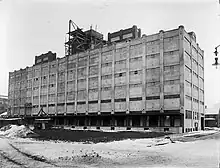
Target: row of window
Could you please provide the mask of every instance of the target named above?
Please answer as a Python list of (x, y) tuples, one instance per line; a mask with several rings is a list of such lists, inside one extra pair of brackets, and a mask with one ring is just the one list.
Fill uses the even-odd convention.
[[(191, 61), (192, 59), (193, 64), (194, 62), (198, 67), (198, 65), (202, 67), (200, 68), (204, 68), (198, 63), (198, 61), (193, 58), (186, 50), (185, 52), (189, 58)], [(203, 60), (203, 56), (199, 54), (198, 54), (201, 60)]]
[[(180, 95), (166, 95), (165, 94), (164, 99), (171, 99), (180, 98)], [(160, 99), (160, 96), (148, 96), (147, 95), (146, 100), (155, 100)], [(142, 97), (133, 97), (128, 99), (131, 101), (138, 101), (142, 100)], [(115, 99), (115, 102), (125, 102), (126, 100), (126, 98), (122, 98), (118, 99)], [(56, 96), (56, 94), (49, 94), (48, 97), (50, 97), (51, 99), (51, 97), (55, 98)], [(57, 97), (62, 96), (66, 95), (63, 93), (59, 93)], [(40, 95), (41, 98), (45, 98), (48, 96), (46, 95)], [(33, 99), (39, 99), (39, 96), (33, 96)], [(68, 92), (68, 94), (71, 93), (74, 95), (74, 92)], [(103, 100), (102, 100), (104, 102), (109, 100)], [(31, 100), (31, 97), (29, 97), (26, 99), (30, 98)], [(110, 100), (112, 99), (108, 99)]]
[[(179, 65), (173, 65), (171, 66), (164, 66), (164, 70), (167, 71), (173, 71), (178, 70)], [(86, 73), (87, 74), (85, 67), (84, 69), (78, 69), (78, 75), (79, 79), (81, 77), (86, 77)], [(65, 78), (65, 72), (62, 72), (58, 73), (58, 80), (64, 80)], [(98, 69), (94, 68), (96, 69), (92, 68), (94, 69), (90, 69), (89, 72), (90, 75), (96, 75), (94, 74), (98, 75)], [(68, 78), (74, 78), (75, 74), (73, 70), (69, 70), (67, 76), (68, 74)], [(142, 72), (142, 70), (137, 70), (133, 71), (130, 71), (130, 74), (141, 74)], [(50, 80), (56, 80), (56, 74), (54, 73), (49, 75)], [(146, 69), (147, 73), (146, 71), (147, 74), (149, 70), (153, 72), (155, 70), (159, 70), (159, 67), (156, 68)], [(41, 80), (47, 80), (48, 77), (49, 76), (45, 75), (41, 77)], [(33, 77), (34, 82), (38, 82), (39, 81), (39, 77), (35, 77), (34, 79)], [(123, 76), (121, 72), (119, 75), (119, 76)], [(27, 81), (23, 81), (24, 84)], [(19, 84), (19, 82), (16, 82), (16, 84)], [(108, 72), (111, 73), (111, 71)], [(14, 82), (13, 80), (12, 82)], [(117, 77), (117, 74), (116, 75)]]
[(186, 99), (194, 102), (199, 103), (203, 105), (204, 105), (204, 102), (202, 101), (197, 100), (199, 99), (193, 98), (191, 96), (185, 95)]
[(187, 65), (185, 65), (186, 69), (188, 72), (189, 73), (185, 75), (190, 75), (191, 76), (190, 74), (194, 75), (192, 76), (194, 77), (203, 81), (205, 80), (195, 72), (190, 69)]
[(186, 110), (185, 113), (185, 118), (188, 119), (193, 119), (198, 120), (199, 118), (199, 113), (197, 112), (192, 111), (188, 110)]
[[(178, 68), (175, 68), (179, 66), (178, 65), (175, 65), (171, 66), (167, 66), (163, 67), (165, 68), (165, 71), (174, 71)], [(129, 71), (129, 74), (132, 75), (142, 74), (143, 71), (141, 70), (136, 70), (134, 71)], [(117, 78), (118, 77), (122, 77), (126, 75), (126, 72), (123, 72), (119, 73), (115, 73), (115, 77)], [(146, 73), (148, 73), (149, 70), (152, 72), (154, 70), (160, 70), (157, 68), (152, 68), (152, 69), (148, 69)], [(51, 78), (55, 80), (56, 78), (55, 79), (55, 74), (51, 74), (50, 77)], [(105, 78), (107, 78), (113, 74), (109, 74), (111, 75), (102, 76), (103, 80)], [(47, 76), (43, 76), (42, 78), (41, 76), (42, 80), (46, 80), (47, 78)], [(38, 77), (33, 79), (35, 82), (40, 80), (39, 79)], [(65, 80), (64, 79), (64, 75), (62, 79), (60, 74), (58, 79), (62, 80), (61, 79)], [(31, 81), (30, 79), (29, 81)]]

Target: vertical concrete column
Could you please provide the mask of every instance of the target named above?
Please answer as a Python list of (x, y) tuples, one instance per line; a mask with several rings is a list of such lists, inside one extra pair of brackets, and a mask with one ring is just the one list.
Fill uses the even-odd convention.
[(161, 116), (158, 116), (158, 127), (162, 126), (160, 124)]
[(130, 113), (130, 109), (129, 104), (130, 106), (129, 97), (129, 92), (130, 94), (129, 87), (129, 82), (130, 84), (129, 79), (129, 77), (130, 73), (129, 75), (130, 67), (130, 43), (130, 42), (126, 44), (128, 44), (127, 48), (127, 52), (126, 67), (127, 67), (126, 70), (126, 114), (129, 114)]
[(141, 126), (145, 127), (146, 125), (146, 115), (142, 116), (142, 121), (143, 125)]
[(115, 118), (114, 122), (114, 126), (118, 127), (117, 126), (117, 120)]
[(88, 126), (88, 119), (86, 115), (84, 122), (84, 126)]
[(132, 118), (133, 117), (129, 116), (129, 126), (133, 127), (132, 126)]
[(144, 125), (143, 120), (144, 122), (143, 116), (140, 116), (140, 126), (143, 127), (144, 126), (143, 123)]
[[(204, 91), (204, 55), (204, 51), (199, 48), (199, 44), (198, 46), (199, 50), (201, 50), (203, 58), (202, 61), (203, 72), (202, 73), (203, 85), (201, 87), (202, 90)], [(201, 103), (202, 107), (201, 111), (202, 110), (200, 113), (201, 117), (200, 116), (201, 125), (202, 123), (202, 119), (201, 119), (203, 116), (204, 118), (204, 105), (205, 104), (202, 105)], [(204, 99), (205, 97), (204, 92), (203, 93), (203, 98), (202, 100), (199, 93), (199, 100), (200, 100), (204, 103)], [(203, 128), (204, 130), (205, 123), (205, 119), (203, 122)], [(200, 104), (200, 102), (198, 103)]]
[[(69, 61), (68, 57), (69, 59), (68, 55), (65, 60), (66, 66), (66, 68), (64, 74), (65, 72), (65, 82), (64, 80), (65, 84), (65, 93), (64, 97), (65, 95), (64, 102), (65, 102), (64, 107), (64, 115), (66, 115), (67, 111), (67, 80), (68, 66), (68, 59)], [(65, 122), (65, 119), (64, 120)]]
[(163, 35), (164, 31), (162, 29), (159, 33), (160, 43), (159, 42), (160, 58), (160, 62), (159, 60), (160, 64), (159, 62), (160, 66), (160, 112), (163, 113), (164, 111), (164, 73), (163, 75), (164, 69), (164, 60), (163, 62), (164, 56), (164, 48)]
[(68, 125), (68, 122), (66, 118), (64, 118), (64, 125)]
[(149, 116), (146, 116), (146, 125), (148, 128), (149, 124)]
[(55, 111), (55, 115), (57, 115), (57, 111), (58, 97), (58, 77), (59, 65), (59, 61), (57, 58), (56, 63), (56, 94), (55, 92), (56, 98)]
[(74, 113), (77, 114), (77, 99), (78, 95), (77, 90), (78, 92), (77, 88), (78, 80), (77, 82), (78, 76), (78, 55), (77, 53), (76, 59), (76, 63), (75, 76), (75, 100), (74, 109)]
[(88, 117), (88, 126), (91, 126), (91, 119), (92, 118)]
[(54, 118), (54, 125), (57, 125), (57, 118)]
[(127, 117), (125, 117), (124, 122), (124, 126), (127, 126)]
[(49, 82), (50, 68), (50, 64), (48, 61), (48, 67), (47, 80), (47, 113), (49, 113)]
[(115, 64), (116, 50), (116, 46), (114, 43), (113, 47), (115, 48), (112, 49), (113, 53), (112, 64), (112, 87), (111, 85), (112, 89), (111, 102), (112, 103), (111, 110), (111, 114), (114, 114), (115, 108), (115, 99), (114, 101), (115, 97)]
[(193, 113), (194, 113), (193, 106), (193, 72), (192, 65), (193, 67), (192, 60), (193, 56), (192, 55), (192, 39), (190, 36), (190, 49), (191, 63), (191, 82), (190, 80), (191, 84), (191, 108), (192, 116), (191, 123), (191, 127), (193, 127), (193, 121), (194, 123), (193, 119), (194, 121), (193, 116), (194, 116)]
[(101, 110), (101, 77), (102, 71), (101, 73), (102, 67), (101, 69), (102, 59), (102, 47), (99, 51), (99, 57), (98, 68), (99, 66), (98, 71), (98, 114), (100, 114)]
[(129, 118), (128, 117), (130, 116), (126, 115), (125, 118), (125, 122), (124, 120), (125, 126), (124, 124), (125, 127), (129, 126)]
[[(32, 82), (31, 89), (31, 101), (32, 105), (31, 112), (31, 116), (33, 116), (33, 109), (34, 111), (33, 106), (33, 92), (35, 91), (33, 91), (34, 77), (34, 65), (32, 68), (32, 75), (31, 84)], [(15, 94), (14, 96), (14, 101), (15, 99)], [(15, 86), (15, 81), (14, 84)]]
[(143, 48), (142, 63), (142, 113), (146, 113), (146, 44), (145, 39), (141, 39), (143, 40), (142, 43)]
[(96, 126), (100, 126), (100, 121), (98, 117), (97, 116)]
[(89, 92), (89, 60), (90, 52), (88, 52), (87, 59), (87, 64), (86, 62), (87, 67), (85, 68), (87, 68), (86, 72), (87, 70), (86, 74), (87, 72), (86, 79), (86, 92), (87, 96), (86, 99), (86, 115), (88, 115), (89, 107), (89, 102), (88, 104), (89, 100), (89, 94), (88, 96)]
[[(184, 28), (183, 26), (179, 26), (179, 48), (180, 64), (180, 113), (184, 114), (184, 105), (185, 93), (184, 86), (185, 82), (184, 77), (185, 66), (184, 61), (184, 48), (183, 44), (184, 36)], [(182, 123), (183, 125), (185, 124), (183, 123)], [(184, 126), (183, 127), (184, 129)]]
[(41, 95), (41, 89), (42, 75), (42, 64), (40, 64), (40, 69), (39, 67), (40, 72), (39, 79), (39, 98), (38, 111), (39, 113), (39, 111), (41, 107), (40, 108), (41, 102), (40, 101), (41, 97), (40, 99)]
[(73, 119), (73, 125), (76, 126), (77, 124), (77, 120), (75, 116)]
[(113, 126), (115, 126), (115, 117), (113, 116), (112, 115), (110, 125)]
[(198, 112), (197, 110), (198, 114), (198, 119), (197, 117), (198, 123), (198, 129), (201, 130), (201, 118), (200, 103), (200, 82), (199, 78), (200, 80), (199, 67), (198, 55), (199, 53), (198, 52), (199, 48), (199, 44), (197, 42), (197, 46), (196, 50), (197, 48), (196, 54), (197, 52), (197, 60), (198, 66), (197, 67), (198, 81)]
[[(203, 58), (202, 62), (203, 66), (202, 64), (203, 70), (203, 84), (202, 88), (204, 92), (204, 52), (202, 49), (202, 54)], [(205, 108), (204, 101), (205, 103), (204, 99), (205, 101), (205, 95), (203, 91), (203, 98), (202, 103), (203, 101), (203, 107), (202, 105), (203, 109), (203, 115), (205, 118), (204, 113), (205, 115)], [(204, 128), (205, 126), (205, 119), (204, 121)]]

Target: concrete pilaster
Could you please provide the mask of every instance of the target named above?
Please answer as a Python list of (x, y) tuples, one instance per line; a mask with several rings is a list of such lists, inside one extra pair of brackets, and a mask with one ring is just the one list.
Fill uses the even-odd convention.
[(164, 62), (163, 64), (164, 56), (164, 48), (163, 35), (164, 31), (162, 30), (159, 32), (160, 42), (159, 46), (160, 50), (160, 64), (159, 62), (160, 66), (160, 112), (163, 113), (164, 111), (164, 73), (163, 75), (164, 71)]
[[(64, 73), (65, 75), (65, 82), (64, 80), (65, 84), (65, 94), (64, 97), (65, 95), (64, 100), (65, 104), (64, 105), (64, 115), (66, 115), (67, 111), (67, 79), (68, 65), (68, 58), (67, 56), (65, 60), (66, 66), (66, 68)], [(64, 121), (65, 123), (65, 118)]]
[(102, 87), (101, 82), (101, 73), (102, 75), (101, 71), (102, 67), (101, 68), (102, 60), (102, 47), (99, 51), (99, 59), (98, 68), (99, 66), (98, 71), (98, 113), (102, 112), (101, 111), (101, 85)]
[(75, 100), (74, 109), (74, 113), (77, 114), (77, 103), (78, 95), (77, 90), (78, 92), (77, 88), (78, 80), (77, 81), (78, 77), (78, 55), (77, 53), (76, 60), (76, 65), (75, 78)]
[(190, 80), (191, 84), (191, 110), (192, 116), (191, 123), (191, 127), (193, 127), (193, 119), (194, 121), (193, 116), (193, 111), (194, 113), (193, 106), (193, 72), (192, 65), (193, 67), (192, 60), (193, 56), (192, 55), (192, 40), (190, 36), (190, 49), (191, 63), (191, 82)]
[(115, 110), (115, 99), (114, 101), (115, 97), (115, 61), (116, 53), (115, 55), (116, 51), (115, 52), (116, 48), (116, 45), (114, 44), (113, 52), (112, 65), (112, 87), (111, 85), (112, 89), (111, 104), (111, 110), (112, 108), (111, 114), (114, 114)]
[(39, 85), (39, 91), (38, 89), (39, 93), (38, 91), (39, 98), (38, 111), (39, 111), (41, 107), (40, 108), (41, 102), (40, 103), (41, 92), (41, 88), (42, 74), (42, 64), (41, 64), (39, 70), (40, 70), (39, 83), (38, 87)]
[(128, 53), (126, 61), (126, 114), (129, 114), (130, 113), (130, 109), (129, 104), (130, 103), (129, 98), (129, 92), (130, 94), (129, 87), (129, 82), (130, 84), (129, 79), (130, 72), (129, 74), (130, 66), (130, 41), (129, 44), (127, 47), (128, 52), (126, 53)]
[(34, 67), (33, 69), (34, 65), (32, 68), (32, 76), (31, 83), (32, 81), (31, 92), (31, 101), (32, 105), (31, 112), (31, 116), (33, 116), (33, 109), (34, 111), (33, 104), (33, 91), (34, 93), (33, 89), (34, 79), (33, 72), (34, 74)]
[(142, 43), (143, 48), (142, 63), (143, 61), (142, 68), (142, 113), (146, 113), (146, 46), (145, 39)]
[(50, 68), (50, 63), (48, 61), (47, 65), (48, 63), (47, 67), (48, 66), (47, 81), (47, 113), (49, 113), (49, 82)]
[(58, 65), (59, 62), (60, 61), (56, 60), (56, 85), (55, 83), (56, 87), (56, 94), (55, 92), (56, 97), (55, 108), (55, 115), (57, 115), (57, 111), (59, 110), (57, 110), (58, 98), (58, 73), (59, 65), (58, 67), (59, 63)]
[(88, 96), (89, 92), (89, 59), (90, 53), (89, 51), (87, 57), (87, 61), (86, 66), (87, 64), (86, 69), (86, 75), (87, 73), (86, 78), (86, 91), (87, 95), (86, 100), (86, 114), (88, 114), (89, 108), (89, 102), (88, 104), (89, 98), (89, 94)]
[(180, 112), (184, 114), (184, 104), (185, 94), (184, 85), (185, 81), (184, 76), (185, 67), (184, 58), (184, 51), (183, 47), (184, 49), (183, 43), (184, 37), (183, 33), (184, 35), (184, 28), (185, 27), (181, 26), (179, 28), (179, 48), (180, 64)]

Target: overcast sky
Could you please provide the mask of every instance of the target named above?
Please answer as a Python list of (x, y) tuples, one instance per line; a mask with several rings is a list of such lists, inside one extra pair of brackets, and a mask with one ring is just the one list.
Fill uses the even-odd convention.
[(187, 31), (195, 31), (197, 38), (197, 42), (205, 52), (205, 105), (211, 106), (220, 101), (220, 67), (217, 69), (211, 65), (214, 61), (214, 47), (220, 44), (220, 8), (218, 0), (132, 0), (51, 0), (0, 0), (0, 78), (0, 94), (7, 95), (8, 83), (8, 75), (9, 71), (13, 71), (33, 65), (35, 56), (50, 51), (56, 52), (59, 57), (64, 57), (64, 49), (65, 35), (68, 30), (68, 20), (72, 19), (80, 28), (89, 29), (90, 25), (97, 26), (97, 30), (103, 33), (106, 40), (107, 38), (107, 33), (130, 27), (135, 24), (142, 30), (142, 34), (149, 34), (157, 33), (161, 30), (168, 30), (178, 28), (179, 25), (183, 25)]

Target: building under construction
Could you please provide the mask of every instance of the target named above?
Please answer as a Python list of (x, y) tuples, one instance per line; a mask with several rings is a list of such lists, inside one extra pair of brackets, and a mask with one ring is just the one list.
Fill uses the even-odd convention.
[(10, 110), (7, 114), (11, 117), (23, 117), (30, 123), (39, 118), (50, 118), (50, 122), (55, 125), (69, 125), (76, 128), (89, 129), (130, 130), (143, 130), (166, 131), (179, 133), (203, 129), (204, 125), (204, 53), (196, 42), (196, 37), (193, 32), (187, 33), (182, 25), (176, 29), (167, 31), (159, 31), (158, 33), (150, 35), (141, 35), (141, 31), (135, 25), (131, 28), (108, 34), (108, 41), (103, 40), (103, 35), (92, 29), (84, 31), (70, 21), (69, 26), (68, 39), (65, 44), (66, 55), (61, 58), (56, 58), (56, 54), (51, 52), (35, 57), (35, 65), (9, 73), (9, 98)]

